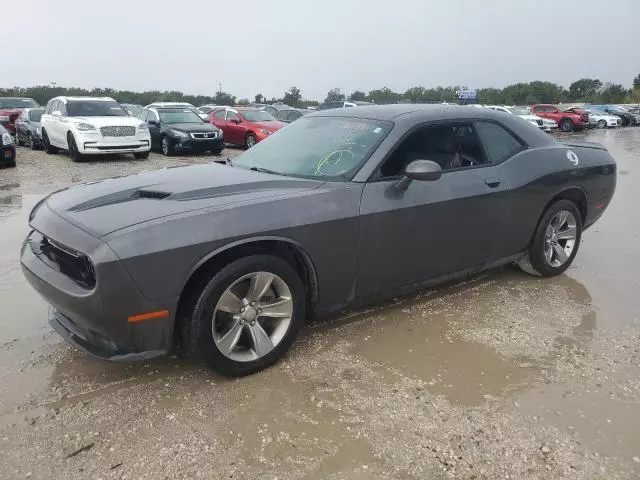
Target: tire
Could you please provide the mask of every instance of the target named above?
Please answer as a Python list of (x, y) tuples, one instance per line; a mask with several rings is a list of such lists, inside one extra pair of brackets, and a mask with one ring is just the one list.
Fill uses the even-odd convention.
[(161, 143), (161, 147), (163, 155), (167, 156), (171, 156), (175, 154), (175, 149), (172, 141), (167, 136), (163, 136), (162, 139)]
[(245, 145), (247, 149), (248, 149), (254, 146), (257, 142), (257, 140), (254, 134), (252, 133), (248, 133), (246, 136), (245, 141)]
[(31, 133), (28, 133), (27, 138), (26, 146), (28, 147), (32, 150), (37, 150), (36, 145), (33, 139), (33, 137)]
[[(267, 368), (284, 355), (295, 339), (305, 317), (305, 289), (297, 272), (288, 262), (278, 257), (260, 254), (239, 259), (204, 279), (194, 293), (180, 322), (183, 345), (190, 354), (200, 358), (213, 370), (225, 376), (232, 377), (245, 376)], [(258, 275), (265, 278), (273, 274), (273, 280), (263, 296), (252, 296), (249, 291), (252, 282), (248, 277)], [(273, 318), (265, 316), (259, 306), (267, 310), (270, 302), (279, 309), (286, 308), (286, 313), (278, 312), (288, 318)], [(263, 352), (259, 352), (255, 338), (257, 330), (270, 341), (262, 344)], [(234, 299), (230, 307), (218, 308), (225, 303), (222, 297)], [(228, 349), (223, 348), (228, 338), (235, 338), (235, 343), (227, 343)], [(248, 298), (259, 298), (255, 306), (249, 302)], [(228, 290), (233, 288), (235, 295), (227, 296)], [(283, 290), (289, 294), (282, 295), (278, 292)], [(238, 305), (245, 305), (242, 310), (238, 310)], [(238, 333), (229, 337), (230, 332)]]
[(571, 132), (574, 130), (574, 126), (571, 120), (565, 118), (560, 121), (559, 125), (559, 129), (564, 132), (569, 133), (567, 132)]
[(79, 152), (73, 135), (70, 131), (67, 135), (68, 148), (69, 156), (73, 162), (81, 162), (84, 160), (83, 155)]
[(144, 152), (137, 152), (133, 154), (135, 159), (142, 160), (147, 159), (149, 156), (150, 152), (148, 151)]
[(596, 127), (599, 129), (603, 129), (606, 128), (607, 124), (608, 123), (604, 120), (601, 120), (596, 123)]
[(21, 140), (17, 129), (16, 128), (15, 138), (16, 146), (22, 146), (23, 144)]
[(54, 154), (58, 153), (59, 149), (55, 146), (51, 145), (47, 134), (45, 130), (42, 131), (43, 143), (44, 149), (47, 154)]
[[(579, 248), (582, 232), (582, 218), (575, 204), (568, 200), (562, 199), (551, 205), (542, 216), (529, 247), (524, 256), (517, 263), (523, 271), (532, 275), (544, 277), (550, 277), (560, 275), (571, 265)], [(573, 244), (568, 255), (569, 240), (560, 237), (564, 236), (569, 237), (570, 228), (573, 223), (574, 231)], [(557, 253), (561, 249), (565, 257), (559, 257)], [(562, 221), (562, 214), (568, 214), (566, 221)], [(550, 250), (553, 257), (549, 260), (547, 254)]]

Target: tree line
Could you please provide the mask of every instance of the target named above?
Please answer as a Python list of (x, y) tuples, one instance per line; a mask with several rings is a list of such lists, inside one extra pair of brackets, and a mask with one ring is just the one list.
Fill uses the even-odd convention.
[[(560, 103), (579, 102), (599, 104), (640, 103), (640, 73), (633, 80), (633, 87), (627, 90), (623, 85), (606, 82), (597, 79), (583, 78), (571, 83), (568, 89), (561, 85), (544, 81), (534, 81), (527, 83), (517, 83), (501, 88), (482, 88), (477, 90), (477, 103), (488, 104), (505, 104), (526, 105), (538, 103)], [(230, 93), (219, 91), (210, 96), (200, 95), (191, 95), (176, 91), (151, 91), (139, 92), (116, 90), (109, 88), (96, 88), (89, 90), (75, 87), (43, 86), (26, 87), (0, 88), (0, 96), (20, 96), (33, 98), (44, 106), (49, 99), (58, 96), (109, 96), (120, 102), (145, 105), (159, 101), (172, 101), (187, 102), (197, 106), (205, 104), (228, 105), (245, 105), (251, 102), (246, 98), (239, 99)], [(346, 96), (339, 87), (329, 90), (323, 101), (368, 101), (378, 104), (383, 104), (403, 102), (422, 103), (457, 102), (459, 86), (427, 88), (422, 86), (414, 86), (403, 92), (395, 92), (388, 87), (372, 90), (367, 93), (357, 90)], [(315, 106), (319, 102), (312, 100), (305, 100), (300, 89), (293, 85), (279, 98), (268, 99), (259, 92), (251, 101), (258, 103), (274, 103), (280, 101), (290, 106), (299, 107)]]

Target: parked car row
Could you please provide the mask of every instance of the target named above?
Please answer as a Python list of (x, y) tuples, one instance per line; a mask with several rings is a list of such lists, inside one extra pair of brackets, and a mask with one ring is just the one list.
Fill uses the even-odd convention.
[(555, 121), (538, 116), (534, 114), (529, 110), (523, 107), (513, 106), (488, 106), (488, 108), (501, 112), (515, 115), (529, 122), (536, 127), (544, 131), (549, 132), (555, 131), (558, 127), (558, 125)]

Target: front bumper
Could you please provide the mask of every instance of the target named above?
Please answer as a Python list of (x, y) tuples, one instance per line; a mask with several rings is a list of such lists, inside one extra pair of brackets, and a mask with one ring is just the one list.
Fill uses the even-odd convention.
[(11, 165), (15, 164), (16, 160), (16, 151), (13, 145), (6, 146), (2, 145), (0, 148), (0, 166), (7, 165)]
[(196, 139), (189, 137), (186, 138), (182, 137), (173, 137), (174, 144), (174, 148), (178, 151), (200, 152), (209, 151), (218, 151), (223, 149), (223, 139), (222, 137), (206, 139)]
[(91, 132), (80, 132), (76, 133), (76, 142), (79, 152), (84, 155), (116, 154), (139, 153), (150, 151), (150, 135), (138, 133), (134, 136), (128, 137), (104, 137), (99, 133), (95, 131)]
[[(21, 264), (26, 279), (51, 306), (49, 323), (66, 340), (94, 356), (105, 359), (124, 361), (149, 358), (165, 354), (170, 350), (175, 310), (177, 299), (151, 301), (143, 296), (118, 258), (105, 243), (71, 224), (50, 209), (44, 202), (36, 210), (30, 223), (34, 230), (64, 246), (86, 255), (91, 261), (95, 275), (95, 286), (89, 288), (77, 283), (61, 269), (53, 268), (50, 261), (45, 261), (41, 252), (31, 242), (36, 235), (33, 230), (24, 242), (21, 252)], [(166, 316), (131, 323), (130, 317), (141, 313), (163, 310), (168, 312)]]

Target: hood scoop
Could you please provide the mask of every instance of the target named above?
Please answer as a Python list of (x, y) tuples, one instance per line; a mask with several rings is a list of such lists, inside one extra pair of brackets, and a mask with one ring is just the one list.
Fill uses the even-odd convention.
[(133, 198), (140, 198), (160, 200), (168, 197), (172, 194), (168, 192), (149, 190), (144, 190), (140, 189), (142, 190), (137, 190)]
[(90, 210), (96, 208), (132, 201), (139, 199), (144, 199), (161, 200), (171, 196), (170, 192), (159, 191), (143, 187), (144, 188), (129, 189), (109, 194), (75, 205), (68, 209), (68, 211), (75, 212), (80, 212)]

